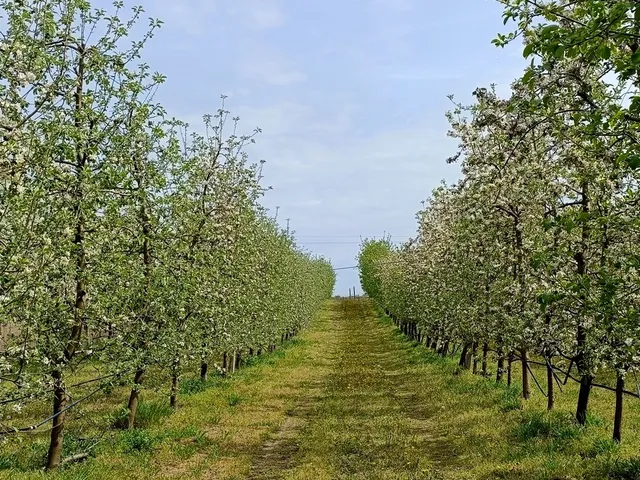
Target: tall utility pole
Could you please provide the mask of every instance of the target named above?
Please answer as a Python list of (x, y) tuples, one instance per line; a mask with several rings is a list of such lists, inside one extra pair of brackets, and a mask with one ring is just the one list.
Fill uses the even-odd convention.
[(279, 209), (280, 209), (280, 206), (276, 206), (276, 211), (274, 220), (277, 221)]
[(288, 218), (286, 219), (287, 225), (287, 229), (286, 227), (287, 233), (288, 236), (290, 232), (290, 218)]

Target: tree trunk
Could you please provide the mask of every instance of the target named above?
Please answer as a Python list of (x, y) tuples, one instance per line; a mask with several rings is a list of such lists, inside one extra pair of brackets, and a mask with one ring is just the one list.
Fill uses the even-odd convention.
[(201, 362), (200, 371), (200, 379), (203, 383), (207, 381), (208, 367), (208, 363), (204, 361)]
[[(86, 295), (86, 288), (84, 276), (87, 266), (87, 262), (85, 246), (85, 214), (82, 203), (84, 198), (84, 182), (83, 178), (88, 156), (84, 147), (78, 146), (75, 153), (76, 187), (74, 194), (73, 217), (75, 221), (74, 245), (75, 261), (75, 300), (73, 312), (74, 316), (70, 337), (65, 348), (64, 355), (67, 361), (71, 360), (80, 343), (82, 332), (85, 322), (84, 312)], [(84, 46), (80, 46), (75, 97), (75, 108), (76, 114), (75, 125), (78, 129), (82, 123), (80, 112), (83, 106), (84, 72), (85, 67)]]
[(474, 341), (472, 345), (472, 349), (470, 355), (469, 363), (473, 374), (477, 374), (478, 370), (478, 354), (477, 356), (478, 342)]
[(488, 351), (489, 347), (488, 342), (484, 342), (483, 345), (482, 367), (482, 376), (485, 377), (488, 375), (488, 367), (487, 363)]
[(504, 371), (504, 353), (501, 347), (498, 351), (497, 371), (496, 376), (496, 382), (501, 382), (503, 377)]
[(139, 403), (140, 387), (142, 383), (145, 370), (143, 369), (138, 369), (135, 374), (134, 381), (134, 385), (130, 393), (128, 404), (128, 408), (127, 429), (134, 429), (135, 420)]
[(172, 367), (172, 378), (170, 394), (170, 408), (177, 408), (177, 400), (179, 381), (179, 361), (175, 361)]
[(449, 349), (449, 341), (445, 341), (442, 347), (442, 356), (445, 357), (447, 356)]
[[(67, 363), (73, 358), (80, 344), (83, 328), (87, 324), (84, 311), (86, 306), (86, 293), (85, 274), (87, 267), (87, 260), (85, 246), (85, 211), (83, 207), (85, 185), (84, 180), (85, 171), (88, 155), (84, 143), (78, 141), (75, 151), (75, 190), (73, 194), (73, 206), (70, 212), (75, 220), (74, 247), (72, 252), (75, 256), (75, 299), (73, 311), (73, 321), (70, 335), (63, 352), (64, 357)], [(68, 396), (65, 388), (62, 369), (52, 372), (54, 384), (53, 420), (46, 466), (47, 470), (55, 469), (60, 465), (62, 452), (64, 423), (66, 414), (63, 410), (66, 404)], [(74, 95), (74, 125), (79, 130), (82, 126), (83, 120), (81, 112), (84, 107), (85, 45), (78, 46), (78, 64), (76, 72), (76, 83)]]
[(231, 367), (230, 365), (232, 375), (234, 372), (235, 374), (236, 366), (236, 355), (237, 357), (236, 351), (234, 351), (231, 357), (231, 362), (230, 360)]
[(547, 357), (546, 360), (547, 366), (546, 364), (547, 376), (547, 410), (551, 411), (554, 407), (555, 396), (554, 393), (554, 374), (551, 361), (551, 358)]
[(53, 415), (55, 415), (50, 436), (50, 442), (46, 466), (47, 471), (57, 468), (61, 462), (61, 458), (63, 442), (63, 432), (66, 413), (61, 411), (66, 407), (67, 399), (67, 395), (64, 384), (62, 373), (59, 369), (51, 373), (54, 381), (54, 388)]
[(471, 369), (475, 356), (475, 350), (477, 350), (477, 344), (475, 341), (471, 342), (470, 347), (467, 351), (465, 358), (465, 368), (467, 369)]
[(466, 367), (467, 359), (467, 355), (469, 348), (469, 344), (465, 343), (461, 353), (461, 354), (458, 366), (462, 367)]
[(613, 430), (613, 440), (618, 443), (622, 442), (621, 441), (621, 429), (622, 425), (623, 403), (624, 378), (618, 371), (617, 377), (615, 397), (614, 429)]
[(513, 354), (511, 351), (508, 356), (507, 378), (507, 385), (511, 387), (512, 381), (512, 372)]
[(585, 425), (587, 417), (588, 402), (593, 380), (592, 376), (588, 375), (584, 375), (581, 377), (576, 414), (576, 419), (580, 425)]
[(521, 355), (522, 371), (522, 398), (526, 400), (530, 398), (531, 391), (530, 387), (530, 383), (528, 363), (528, 353), (526, 348), (522, 348), (520, 351)]
[[(575, 359), (576, 366), (581, 377), (580, 382), (580, 387), (576, 411), (576, 418), (579, 424), (583, 425), (586, 423), (588, 403), (590, 393), (592, 385), (593, 378), (590, 374), (585, 348), (587, 341), (587, 333), (582, 321), (582, 317), (579, 315), (576, 334), (577, 352)], [(586, 255), (587, 244), (590, 236), (590, 230), (589, 225), (585, 223), (582, 226), (580, 250), (574, 256), (576, 263), (576, 272), (582, 281), (587, 274)], [(588, 191), (588, 184), (585, 179), (581, 186), (581, 213), (588, 217), (590, 209)], [(582, 308), (585, 308), (587, 297), (587, 293), (584, 289), (580, 291), (579, 296), (582, 302)]]
[[(145, 324), (150, 324), (151, 322), (149, 303), (151, 300), (151, 288), (153, 267), (153, 263), (151, 249), (151, 243), (152, 227), (147, 208), (147, 202), (148, 200), (146, 188), (144, 169), (142, 165), (142, 159), (134, 155), (134, 168), (138, 191), (141, 195), (141, 201), (139, 215), (142, 228), (143, 243), (142, 248), (142, 261), (144, 268), (144, 301), (139, 311), (141, 320)], [(140, 399), (140, 391), (145, 372), (145, 365), (139, 365), (134, 377), (134, 384), (131, 390), (127, 407), (128, 407), (127, 429), (132, 429), (134, 428), (137, 411)], [(144, 341), (139, 341), (134, 343), (133, 348), (139, 351), (144, 351), (147, 347)]]

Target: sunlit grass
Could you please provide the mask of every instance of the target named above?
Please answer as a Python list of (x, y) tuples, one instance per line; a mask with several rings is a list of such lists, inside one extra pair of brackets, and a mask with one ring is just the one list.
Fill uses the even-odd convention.
[[(308, 350), (318, 347), (317, 333), (326, 326), (326, 313), (318, 319), (315, 330), (305, 333), (303, 338), (291, 339), (272, 353), (246, 359), (246, 365), (232, 376), (224, 378), (211, 374), (206, 383), (195, 377), (183, 380), (178, 410), (169, 409), (167, 391), (168, 379), (153, 371), (149, 372), (139, 407), (135, 431), (123, 431), (127, 412), (125, 407), (130, 387), (126, 385), (116, 386), (107, 394), (102, 394), (76, 410), (71, 411), (65, 436), (65, 457), (86, 451), (87, 445), (91, 446), (89, 459), (81, 463), (65, 466), (50, 475), (41, 471), (48, 445), (48, 432), (13, 438), (2, 446), (0, 457), (0, 479), (50, 478), (55, 479), (118, 479), (190, 478), (207, 477), (214, 472), (222, 478), (245, 478), (253, 457), (267, 436), (279, 428), (298, 393), (305, 393), (298, 384), (321, 372), (315, 369)], [(46, 402), (35, 402), (15, 420), (26, 424), (48, 414), (49, 407)], [(192, 372), (197, 373), (197, 365), (193, 365)]]
[[(128, 389), (125, 384), (94, 400), (75, 413), (75, 424), (65, 436), (65, 457), (89, 450), (90, 458), (82, 463), (67, 466), (48, 476), (39, 470), (47, 450), (46, 431), (6, 443), (0, 455), (0, 478), (107, 479), (203, 478), (236, 479), (250, 478), (321, 479), (558, 479), (640, 479), (640, 400), (626, 398), (622, 445), (610, 441), (613, 415), (613, 393), (594, 389), (587, 426), (581, 427), (572, 419), (578, 387), (570, 382), (558, 393), (554, 412), (546, 412), (546, 398), (534, 388), (530, 401), (521, 401), (517, 380), (512, 387), (458, 369), (457, 357), (443, 358), (399, 334), (389, 319), (381, 317), (365, 299), (330, 301), (311, 329), (271, 354), (255, 357), (232, 377), (223, 378), (212, 375), (205, 384), (196, 378), (185, 382), (177, 411), (168, 410), (166, 391), (144, 390), (136, 430), (126, 432), (119, 428)], [(47, 412), (46, 405), (32, 409), (38, 414)], [(514, 363), (513, 379), (519, 379), (519, 367)], [(538, 378), (544, 378), (544, 370), (533, 369)], [(495, 358), (490, 358), (490, 370), (495, 371)], [(97, 443), (93, 438), (101, 431), (104, 435)]]

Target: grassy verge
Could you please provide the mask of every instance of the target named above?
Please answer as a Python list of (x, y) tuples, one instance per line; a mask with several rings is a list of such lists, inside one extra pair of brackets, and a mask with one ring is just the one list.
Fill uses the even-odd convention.
[[(449, 442), (457, 457), (455, 465), (440, 465), (437, 472), (444, 479), (494, 479), (503, 478), (560, 480), (565, 479), (640, 479), (640, 458), (638, 453), (640, 446), (640, 400), (625, 398), (625, 415), (623, 443), (619, 446), (610, 440), (613, 414), (613, 393), (594, 389), (590, 403), (590, 411), (586, 427), (577, 426), (573, 416), (577, 394), (577, 385), (570, 382), (557, 394), (555, 410), (547, 413), (545, 396), (533, 386), (532, 398), (526, 402), (520, 399), (521, 384), (515, 380), (511, 388), (495, 382), (494, 377), (483, 378), (458, 369), (457, 357), (444, 359), (422, 346), (409, 341), (396, 330), (389, 319), (383, 318), (383, 322), (397, 341), (405, 345), (406, 360), (413, 372), (415, 389), (419, 392), (420, 402), (428, 402), (431, 406), (430, 424), (434, 431)], [(538, 379), (545, 379), (544, 369), (533, 368)], [(520, 379), (520, 366), (514, 363), (513, 378)]]
[[(267, 438), (279, 429), (287, 417), (287, 412), (307, 390), (306, 384), (322, 373), (321, 368), (312, 367), (314, 352), (320, 350), (327, 321), (327, 313), (321, 314), (313, 329), (281, 346), (275, 352), (248, 359), (245, 367), (229, 378), (213, 377), (204, 385), (197, 379), (185, 379), (182, 383), (178, 409), (174, 412), (169, 406), (164, 390), (150, 388), (143, 391), (136, 430), (124, 431), (119, 429), (124, 419), (123, 405), (128, 391), (123, 387), (96, 398), (74, 411), (65, 438), (65, 457), (78, 452), (90, 451), (90, 458), (81, 463), (65, 466), (50, 475), (40, 471), (47, 449), (47, 432), (13, 438), (2, 446), (0, 457), (0, 479), (94, 479), (219, 478), (248, 478), (254, 458)], [(31, 415), (35, 418), (47, 412), (47, 404), (33, 406), (31, 411), (21, 413), (24, 421)]]

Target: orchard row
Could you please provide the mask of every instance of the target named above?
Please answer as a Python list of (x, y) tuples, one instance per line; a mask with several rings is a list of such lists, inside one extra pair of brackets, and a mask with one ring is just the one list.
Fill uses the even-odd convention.
[[(144, 12), (137, 7), (122, 21), (123, 3), (115, 1), (112, 13), (92, 8), (87, 0), (0, 1), (0, 212), (0, 323), (3, 333), (0, 355), (0, 410), (3, 438), (32, 428), (17, 424), (18, 412), (32, 401), (49, 398), (52, 415), (39, 424), (51, 428), (47, 468), (60, 465), (66, 413), (81, 400), (75, 390), (93, 385), (96, 392), (128, 377), (131, 387), (128, 403), (128, 426), (133, 427), (146, 372), (151, 368), (167, 371), (170, 404), (175, 407), (181, 375), (193, 362), (204, 379), (212, 359), (224, 353), (267, 349), (304, 326), (333, 289), (334, 273), (329, 263), (298, 250), (290, 232), (281, 230), (260, 205), (262, 163), (250, 164), (246, 150), (260, 130), (241, 135), (237, 121), (223, 106), (215, 115), (205, 116), (202, 134), (189, 133), (187, 124), (168, 117), (153, 96), (165, 77), (152, 71), (141, 59), (142, 48), (161, 24), (152, 19), (143, 38), (131, 42), (129, 35)], [(69, 378), (90, 365), (96, 373), (94, 377), (70, 386)]]
[[(387, 241), (365, 242), (360, 257), (363, 290), (396, 317), (406, 331), (445, 353), (451, 344), (463, 345), (463, 356), (496, 353), (498, 382), (513, 360), (522, 362), (522, 397), (530, 398), (532, 364), (547, 369), (548, 409), (554, 406), (554, 386), (571, 377), (580, 384), (575, 416), (579, 423), (586, 423), (590, 393), (595, 386), (615, 391), (614, 440), (621, 440), (623, 396), (638, 394), (625, 386), (640, 367), (640, 144), (640, 54), (638, 50), (640, 6), (635, 2), (503, 0), (505, 24), (516, 23), (516, 32), (500, 36), (493, 42), (500, 46), (523, 37), (525, 55), (532, 63), (512, 85), (509, 97), (501, 98), (492, 87), (476, 89), (472, 106), (455, 103), (448, 115), (451, 136), (459, 141), (459, 152), (448, 161), (460, 163), (462, 176), (455, 185), (439, 185), (418, 215), (417, 237), (397, 249)], [(460, 365), (471, 366), (465, 358)]]

